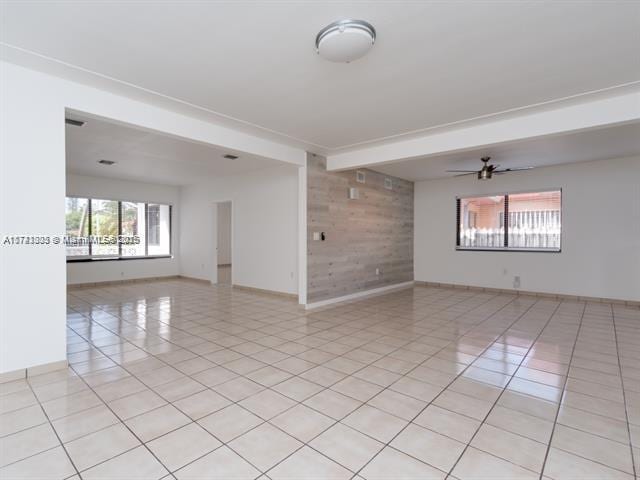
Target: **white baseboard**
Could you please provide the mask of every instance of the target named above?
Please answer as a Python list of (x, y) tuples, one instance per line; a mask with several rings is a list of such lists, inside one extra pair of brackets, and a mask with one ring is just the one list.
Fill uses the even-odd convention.
[(68, 361), (65, 359), (60, 361), (24, 368), (8, 372), (0, 373), (0, 384), (26, 378), (33, 376), (44, 374), (63, 369), (68, 368)]
[(305, 305), (305, 310), (313, 309), (334, 304), (359, 299), (365, 297), (374, 296), (391, 291), (414, 287), (414, 281), (409, 281), (396, 284), (376, 288), (363, 291), (334, 298), (311, 303)]

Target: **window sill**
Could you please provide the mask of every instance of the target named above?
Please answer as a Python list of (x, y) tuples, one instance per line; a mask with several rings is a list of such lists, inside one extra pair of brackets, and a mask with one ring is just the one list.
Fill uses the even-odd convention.
[(165, 259), (169, 258), (173, 258), (173, 255), (161, 255), (157, 256), (149, 256), (127, 257), (108, 257), (100, 258), (96, 257), (92, 258), (81, 258), (75, 259), (71, 258), (67, 258), (66, 262), (69, 263), (99, 262), (118, 261), (143, 260)]
[(497, 252), (518, 252), (541, 253), (561, 253), (561, 249), (551, 248), (547, 249), (541, 248), (533, 248), (495, 247), (456, 247), (455, 250), (458, 251), (474, 251)]

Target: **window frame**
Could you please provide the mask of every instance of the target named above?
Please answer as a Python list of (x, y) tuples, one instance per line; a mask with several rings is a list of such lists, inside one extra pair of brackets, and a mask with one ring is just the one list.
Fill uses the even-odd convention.
[[(146, 215), (146, 242), (147, 246), (156, 246), (160, 245), (160, 204), (156, 203), (151, 203), (153, 204), (145, 203)], [(151, 240), (151, 228), (150, 228), (152, 224), (151, 219), (151, 213), (150, 206), (157, 207), (153, 209), (154, 223), (153, 222), (154, 232), (154, 237), (152, 242)]]
[[(492, 193), (486, 193), (458, 195), (455, 197), (456, 203), (456, 216), (455, 251), (510, 252), (547, 253), (561, 253), (562, 251), (564, 229), (562, 228), (563, 220), (563, 189), (559, 187), (548, 187), (550, 188), (533, 189)], [(560, 192), (560, 206), (559, 210), (560, 222), (560, 246), (557, 248), (546, 248), (514, 247), (508, 246), (509, 230), (509, 196), (514, 195), (532, 193), (547, 193), (550, 192)], [(487, 197), (500, 196), (504, 197), (504, 212), (502, 216), (502, 220), (504, 225), (504, 239), (502, 247), (480, 247), (460, 246), (460, 240), (461, 204), (463, 199)]]
[[(93, 243), (88, 241), (88, 255), (66, 256), (66, 263), (98, 262), (138, 260), (148, 260), (168, 258), (173, 258), (173, 204), (164, 202), (148, 201), (126, 200), (107, 198), (99, 198), (77, 195), (66, 195), (64, 199), (71, 198), (86, 199), (88, 202), (88, 230), (87, 234), (90, 239), (93, 234), (92, 221), (93, 221), (92, 200), (104, 200), (117, 202), (118, 218), (118, 235), (122, 235), (122, 203), (143, 203), (145, 206), (145, 255), (135, 256), (122, 256), (122, 243), (118, 244), (118, 255), (93, 255)], [(148, 206), (150, 204), (165, 205), (169, 207), (169, 219), (168, 223), (169, 233), (169, 253), (160, 255), (148, 255), (148, 222), (146, 221)]]

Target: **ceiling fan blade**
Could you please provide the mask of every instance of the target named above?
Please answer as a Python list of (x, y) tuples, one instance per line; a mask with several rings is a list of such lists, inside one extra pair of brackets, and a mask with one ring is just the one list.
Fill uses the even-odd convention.
[(500, 166), (500, 164), (496, 164), (498, 165), (492, 165), (490, 166), (492, 171), (495, 172)]
[(470, 173), (477, 173), (477, 170), (446, 170), (446, 172), (453, 173), (459, 172)]
[(454, 177), (466, 176), (471, 175), (475, 175), (479, 172), (471, 172), (467, 173), (463, 173), (452, 176)]
[(494, 170), (493, 173), (503, 173), (515, 171), (520, 171), (529, 170), (534, 168), (536, 167), (516, 167), (512, 168), (508, 168), (504, 169), (498, 171)]

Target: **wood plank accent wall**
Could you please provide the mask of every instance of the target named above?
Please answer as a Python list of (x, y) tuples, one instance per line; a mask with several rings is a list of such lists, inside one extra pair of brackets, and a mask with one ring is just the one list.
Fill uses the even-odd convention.
[[(365, 169), (365, 184), (356, 181), (356, 170), (333, 172), (326, 171), (326, 158), (308, 153), (307, 162), (307, 213), (308, 231), (307, 302), (312, 303), (385, 286), (413, 280), (414, 196), (414, 183)], [(349, 199), (349, 187), (356, 187), (359, 192), (359, 199)], [(325, 232), (326, 241), (313, 240), (313, 232)], [(384, 178), (392, 178), (393, 190), (384, 188)], [(380, 274), (376, 276), (376, 268), (380, 268)]]

